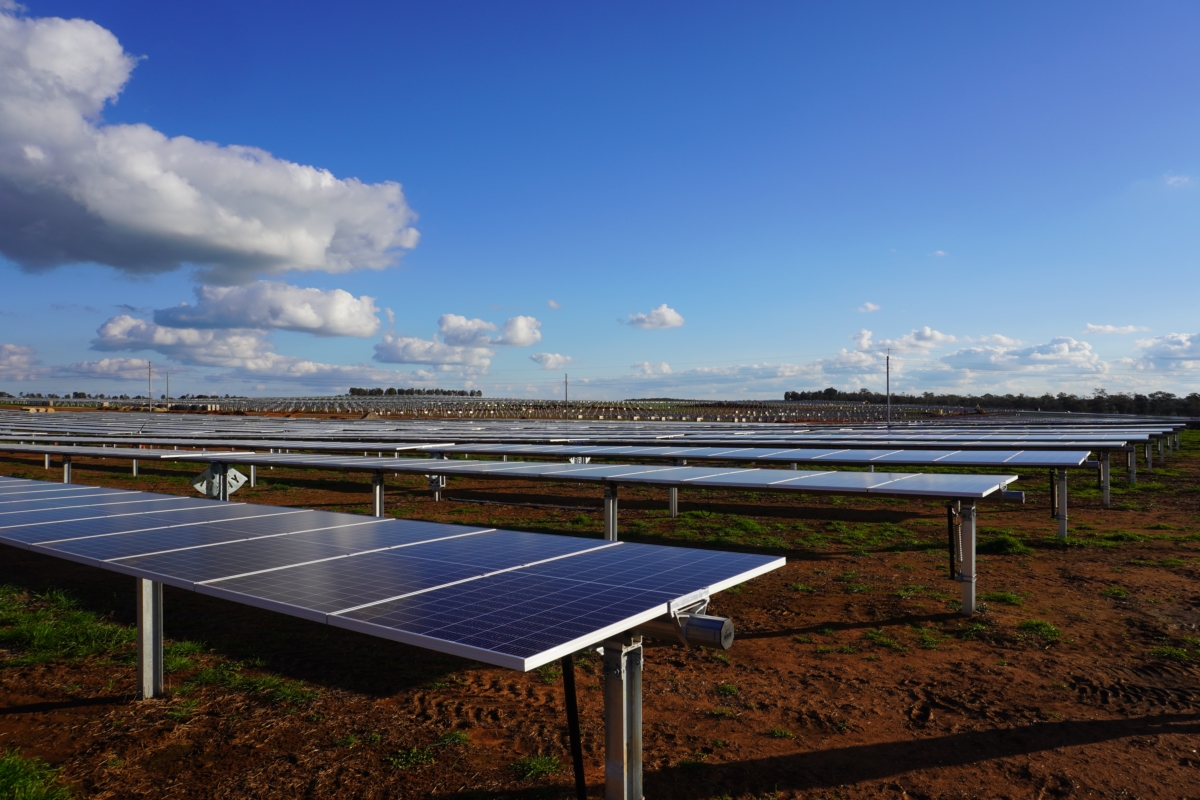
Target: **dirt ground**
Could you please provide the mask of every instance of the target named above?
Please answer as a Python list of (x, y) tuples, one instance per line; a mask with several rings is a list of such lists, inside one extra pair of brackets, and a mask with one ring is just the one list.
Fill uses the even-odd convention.
[[(1118, 472), (1113, 508), (1101, 509), (1093, 478), (1080, 472), (1072, 479), (1070, 544), (1057, 542), (1043, 472), (1023, 476), (1027, 505), (982, 503), (979, 590), (985, 611), (969, 621), (957, 612), (958, 584), (948, 581), (944, 507), (924, 501), (681, 491), (681, 517), (665, 515), (666, 491), (623, 491), (621, 538), (635, 541), (787, 555), (787, 567), (717, 596), (712, 611), (735, 619), (739, 637), (727, 654), (649, 642), (645, 675), (645, 784), (649, 798), (1041, 798), (1045, 797), (1200, 798), (1200, 432), (1187, 433), (1184, 452), (1129, 489)], [(100, 657), (31, 659), (18, 650), (0, 652), (0, 750), (16, 748), (62, 768), (62, 778), (88, 797), (311, 797), (558, 798), (572, 794), (561, 677), (556, 669), (516, 673), (167, 588), (168, 697), (135, 703), (133, 666), (126, 648)], [(389, 512), (398, 516), (594, 537), (602, 530), (598, 491), (563, 484), (453, 480), (447, 501), (433, 503), (417, 479), (395, 479), (388, 484)], [(126, 578), (0, 545), (0, 578), (14, 601), (36, 611), (53, 590), (67, 590), (83, 609), (125, 626), (134, 623), (133, 582)], [(265, 470), (234, 500), (367, 512), (369, 479), (313, 470)], [(195, 467), (144, 464), (136, 479), (123, 462), (75, 460), (75, 482), (184, 494)], [(598, 658), (583, 658), (577, 674), (590, 794), (603, 796), (602, 692)], [(0, 456), (0, 474), (57, 480), (38, 458)]]

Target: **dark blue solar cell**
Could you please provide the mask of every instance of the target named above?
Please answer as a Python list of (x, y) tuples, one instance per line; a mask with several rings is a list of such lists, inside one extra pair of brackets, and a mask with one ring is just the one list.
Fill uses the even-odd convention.
[(142, 573), (169, 576), (181, 581), (196, 582), (226, 578), (258, 571), (278, 568), (341, 555), (341, 550), (335, 546), (291, 541), (289, 536), (249, 540), (154, 555), (129, 558), (109, 563), (135, 569)]
[(481, 574), (480, 568), (394, 556), (390, 553), (372, 553), (296, 567), (208, 584), (211, 589), (236, 593), (327, 613), (475, 577)]
[(87, 506), (24, 511), (20, 513), (0, 514), (0, 536), (6, 529), (40, 523), (94, 519), (127, 515), (142, 514), (149, 511), (160, 511), (170, 507), (172, 503), (183, 506), (190, 502), (190, 498), (172, 498), (165, 501), (154, 500), (146, 501), (123, 501)]
[(246, 540), (247, 534), (224, 530), (207, 523), (193, 526), (167, 527), (154, 530), (58, 542), (39, 546), (53, 551), (66, 552), (83, 557), (102, 561), (114, 559), (121, 559), (165, 551)]

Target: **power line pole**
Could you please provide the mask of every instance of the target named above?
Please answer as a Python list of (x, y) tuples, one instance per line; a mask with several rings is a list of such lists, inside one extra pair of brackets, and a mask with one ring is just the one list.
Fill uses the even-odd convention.
[(165, 374), (165, 388), (166, 408), (169, 412), (170, 399), (169, 388), (169, 370)]
[(148, 405), (151, 410), (153, 406), (152, 389), (152, 362), (148, 360)]
[(890, 382), (890, 348), (888, 348), (888, 353), (886, 359), (886, 378), (887, 400), (887, 424), (890, 429), (891, 422), (891, 405)]
[(564, 402), (569, 402), (569, 377), (567, 373), (564, 373)]

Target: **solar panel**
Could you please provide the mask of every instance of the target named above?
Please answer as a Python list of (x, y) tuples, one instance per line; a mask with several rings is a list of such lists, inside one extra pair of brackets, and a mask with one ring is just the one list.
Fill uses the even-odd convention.
[(783, 565), (781, 558), (653, 546), (334, 513), (190, 500), (176, 511), (158, 505), (154, 511), (129, 514), (121, 510), (154, 504), (143, 493), (123, 492), (134, 500), (75, 509), (51, 508), (35, 512), (36, 524), (0, 526), (2, 542), (201, 592), (516, 669), (528, 670), (666, 613), (667, 603), (719, 590)]

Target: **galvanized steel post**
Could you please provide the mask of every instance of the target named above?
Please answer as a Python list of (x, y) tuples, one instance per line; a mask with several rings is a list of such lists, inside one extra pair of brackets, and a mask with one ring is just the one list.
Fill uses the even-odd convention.
[(1058, 534), (1061, 539), (1067, 539), (1068, 517), (1068, 472), (1066, 468), (1059, 469), (1058, 484), (1058, 515), (1059, 529)]
[(372, 474), (373, 516), (382, 518), (385, 514), (384, 495), (384, 473), (381, 471), (377, 471)]
[(138, 676), (137, 699), (143, 700), (161, 696), (163, 692), (163, 628), (162, 583), (138, 578), (137, 645), (137, 666)]
[(71, 455), (63, 455), (63, 484), (71, 484)]
[(605, 800), (643, 800), (642, 775), (642, 686), (643, 652), (641, 636), (626, 636), (620, 641), (606, 642), (604, 646), (605, 703)]
[(962, 559), (959, 579), (961, 584), (962, 613), (967, 616), (972, 616), (976, 610), (976, 528), (977, 512), (975, 502), (971, 501), (962, 511)]
[(609, 541), (618, 541), (618, 484), (606, 482), (604, 486), (604, 531), (605, 539)]

